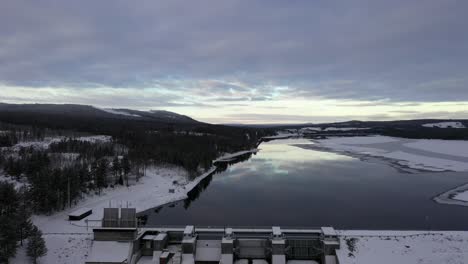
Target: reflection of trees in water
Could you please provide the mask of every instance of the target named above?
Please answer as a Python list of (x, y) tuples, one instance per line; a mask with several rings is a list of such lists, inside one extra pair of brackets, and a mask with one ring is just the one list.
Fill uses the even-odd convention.
[(189, 208), (191, 203), (199, 198), (200, 194), (208, 187), (212, 180), (213, 176), (213, 174), (211, 174), (200, 182), (196, 187), (189, 192), (187, 194), (188, 198), (184, 200), (184, 208), (187, 209)]
[(212, 180), (214, 175), (221, 173), (227, 170), (228, 167), (234, 164), (246, 161), (247, 160), (252, 156), (252, 153), (249, 153), (238, 157), (234, 160), (227, 162), (221, 162), (216, 164), (217, 168), (215, 172), (204, 179), (193, 189), (187, 194), (188, 198), (184, 200), (184, 208), (187, 209), (189, 208), (192, 202), (198, 199), (203, 191), (208, 188)]
[[(233, 160), (228, 162), (220, 162), (216, 164), (217, 168), (215, 172), (208, 176), (204, 179), (193, 189), (187, 193), (188, 198), (186, 198), (183, 202), (184, 209), (188, 209), (190, 207), (191, 203), (198, 199), (203, 191), (208, 188), (213, 179), (213, 176), (221, 173), (226, 171), (231, 165), (243, 162), (251, 158), (253, 153), (249, 153), (244, 155), (240, 156)], [(163, 208), (167, 207), (171, 207), (178, 206), (179, 202), (172, 203), (150, 209), (140, 213), (137, 216), (140, 226), (145, 226), (148, 220), (148, 215), (153, 213), (156, 214), (160, 213)]]

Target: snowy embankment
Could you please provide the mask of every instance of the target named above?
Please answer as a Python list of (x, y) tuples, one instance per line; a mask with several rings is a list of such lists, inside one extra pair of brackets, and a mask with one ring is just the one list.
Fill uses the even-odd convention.
[(312, 148), (317, 148), (359, 157), (367, 156), (387, 159), (396, 165), (405, 168), (427, 171), (468, 171), (468, 141), (434, 140), (428, 140), (408, 139), (380, 136), (368, 136), (366, 137), (340, 137), (313, 141), (317, 144), (311, 145)]
[(437, 123), (431, 123), (421, 125), (424, 127), (437, 128), (467, 128), (460, 122), (441, 122)]
[[(75, 206), (64, 211), (49, 216), (45, 215), (34, 215), (32, 218), (34, 224), (40, 228), (44, 235), (48, 252), (47, 256), (41, 258), (39, 263), (43, 264), (48, 263), (83, 263), (89, 255), (92, 244), (92, 228), (100, 225), (103, 214), (103, 209), (110, 206), (115, 207), (130, 207), (135, 208), (140, 212), (169, 203), (185, 199), (187, 198), (187, 194), (199, 184), (204, 179), (216, 171), (215, 166), (192, 181), (187, 181), (188, 175), (184, 169), (176, 167), (152, 167), (147, 169), (147, 175), (141, 178), (138, 182), (127, 187), (122, 186), (104, 189), (100, 195), (90, 195), (86, 197)], [(91, 215), (80, 221), (68, 221), (68, 214), (81, 208), (89, 208), (94, 211)], [(12, 259), (12, 263), (25, 263), (26, 258), (24, 248), (20, 248), (16, 258)]]
[(318, 127), (304, 127), (298, 130), (302, 133), (315, 132), (330, 132), (343, 131), (341, 132), (350, 131), (355, 131), (368, 130), (372, 128), (349, 127), (324, 127), (326, 128)]
[(426, 232), (414, 231), (338, 231), (340, 237), (341, 247), (337, 252), (338, 259), (340, 264), (392, 264), (396, 263), (401, 264), (412, 264), (416, 263), (427, 264), (439, 264), (443, 263), (452, 264), (464, 264), (468, 263), (468, 232), (456, 231), (445, 231), (441, 232), (435, 231)]
[(468, 206), (468, 183), (463, 185), (462, 185), (443, 193), (438, 195), (434, 197), (434, 201), (443, 204), (457, 205), (464, 206)]
[[(192, 181), (187, 181), (188, 175), (185, 170), (177, 167), (168, 168), (160, 167), (152, 167), (147, 170), (147, 175), (128, 187), (122, 186), (104, 189), (100, 195), (90, 195), (71, 208), (50, 216), (33, 216), (34, 223), (45, 233), (83, 233), (90, 232), (92, 227), (99, 226), (103, 215), (103, 209), (107, 207), (128, 207), (135, 208), (140, 212), (169, 203), (181, 200), (186, 199), (188, 192), (197, 186), (199, 182), (214, 172), (216, 168), (214, 167)], [(85, 219), (80, 221), (68, 222), (68, 214), (81, 208), (87, 208), (92, 209), (93, 213)]]
[(256, 153), (260, 150), (258, 149), (252, 149), (250, 150), (241, 151), (234, 153), (230, 154), (226, 154), (220, 157), (213, 161), (214, 165), (215, 163), (224, 162), (228, 162), (236, 159), (236, 158), (247, 154)]

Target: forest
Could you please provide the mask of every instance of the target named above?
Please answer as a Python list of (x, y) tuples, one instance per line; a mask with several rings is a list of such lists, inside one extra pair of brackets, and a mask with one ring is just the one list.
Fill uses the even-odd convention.
[[(31, 197), (30, 204), (32, 212), (47, 214), (62, 210), (73, 205), (86, 194), (92, 192), (99, 194), (103, 188), (119, 185), (128, 185), (130, 181), (137, 181), (144, 176), (147, 166), (169, 164), (185, 168), (189, 173), (189, 177), (194, 178), (213, 166), (212, 161), (222, 154), (255, 147), (261, 137), (271, 132), (266, 130), (252, 129), (240, 129), (220, 126), (198, 127), (191, 130), (176, 130), (172, 127), (158, 130), (146, 130), (140, 127), (118, 131), (106, 136), (101, 136), (101, 140), (93, 140), (86, 131), (82, 131), (0, 123), (0, 165), (5, 175), (25, 184)], [(44, 142), (41, 144), (28, 144), (28, 142)]]

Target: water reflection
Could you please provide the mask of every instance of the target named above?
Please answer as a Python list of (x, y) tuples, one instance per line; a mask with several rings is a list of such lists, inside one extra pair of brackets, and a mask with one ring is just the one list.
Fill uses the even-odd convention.
[(217, 173), (206, 179), (195, 189), (189, 193), (189, 198), (170, 207), (166, 207), (157, 212), (148, 210), (148, 225), (181, 225), (190, 224), (207, 226), (242, 225), (322, 226), (331, 225), (337, 228), (392, 229), (468, 229), (468, 208), (436, 204), (431, 200), (436, 194), (468, 181), (468, 176), (460, 173), (437, 173), (403, 174), (391, 167), (380, 163), (367, 163), (343, 155), (304, 149), (289, 144), (312, 144), (306, 140), (281, 140), (261, 144), (259, 153), (240, 163), (225, 166)]

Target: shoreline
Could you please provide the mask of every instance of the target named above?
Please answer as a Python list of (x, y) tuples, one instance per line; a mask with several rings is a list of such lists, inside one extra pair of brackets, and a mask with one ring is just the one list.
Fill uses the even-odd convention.
[(434, 201), (440, 204), (454, 205), (467, 207), (468, 205), (468, 201), (458, 200), (452, 198), (457, 194), (462, 193), (468, 191), (468, 183), (467, 183), (460, 185), (437, 195), (432, 198)]
[[(145, 181), (150, 181), (152, 176), (146, 176), (147, 178), (142, 178), (143, 181), (126, 187), (121, 185), (117, 188), (106, 188), (103, 195), (93, 195), (78, 201), (77, 205), (49, 215), (33, 215), (32, 221), (42, 229), (44, 234), (55, 234), (90, 233), (92, 228), (99, 226), (101, 214), (100, 209), (104, 203), (109, 203), (109, 206), (116, 207), (123, 207), (126, 195), (131, 196), (131, 192), (145, 192), (147, 187)], [(213, 166), (203, 173), (192, 180), (180, 185), (172, 183), (165, 188), (174, 189), (174, 193), (167, 193), (162, 196), (155, 197), (150, 204), (138, 203), (138, 201), (127, 201), (127, 205), (133, 206), (137, 209), (136, 213), (140, 214), (153, 208), (161, 207), (184, 200), (188, 198), (188, 193), (194, 189), (204, 180), (215, 173), (219, 169), (218, 164), (232, 161), (241, 156), (253, 153), (257, 153), (260, 149), (251, 149), (230, 154), (226, 154), (213, 161)], [(70, 212), (81, 209), (79, 208), (89, 208), (94, 210), (90, 216), (78, 221), (68, 221), (67, 219)], [(59, 222), (73, 228), (67, 231), (63, 230), (54, 231), (49, 228), (45, 228), (49, 221)], [(162, 191), (168, 191), (162, 187), (156, 186), (156, 190), (148, 190), (148, 192), (160, 193)], [(161, 179), (165, 177), (160, 175), (153, 175), (153, 177)], [(149, 194), (148, 199), (152, 199)]]
[[(407, 165), (401, 164), (401, 162), (406, 162), (403, 160), (394, 159), (380, 156), (376, 156), (368, 154), (364, 154), (347, 151), (342, 151), (327, 147), (315, 145), (292, 144), (292, 146), (300, 147), (300, 148), (313, 150), (325, 152), (338, 154), (358, 159), (363, 162), (378, 163), (387, 165), (397, 170), (402, 173), (408, 173), (412, 174), (419, 173), (434, 173), (453, 172), (448, 170), (436, 170), (438, 171), (419, 169), (413, 168)], [(317, 144), (321, 144), (313, 140), (310, 140)]]
[[(358, 159), (363, 162), (375, 163), (388, 165), (401, 173), (417, 174), (418, 173), (438, 173), (451, 172), (462, 173), (461, 171), (443, 170), (439, 169), (435, 170), (413, 168), (410, 166), (403, 163), (409, 163), (404, 160), (393, 159), (391, 158), (369, 154), (358, 153), (344, 150), (339, 150), (321, 145), (321, 142), (315, 140), (311, 140), (314, 144), (307, 145), (293, 144), (293, 146), (299, 147), (304, 149), (308, 149), (343, 155)], [(435, 203), (441, 204), (461, 206), (468, 207), (468, 201), (454, 199), (453, 197), (459, 193), (468, 192), (468, 182), (467, 182), (436, 195), (431, 198)]]

